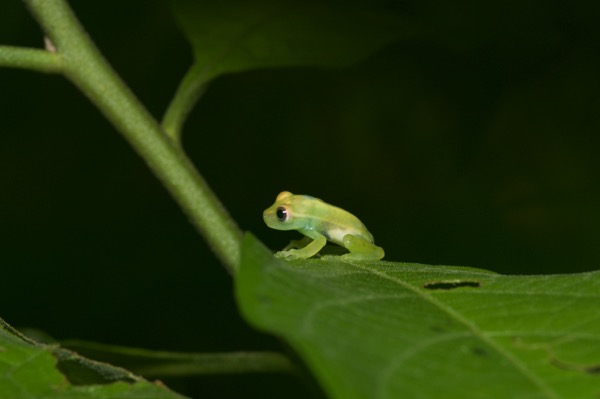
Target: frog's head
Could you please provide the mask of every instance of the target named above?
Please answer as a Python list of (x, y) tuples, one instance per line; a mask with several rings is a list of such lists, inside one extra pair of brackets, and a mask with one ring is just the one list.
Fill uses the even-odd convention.
[(294, 204), (294, 196), (291, 192), (283, 191), (277, 197), (275, 203), (263, 212), (263, 218), (266, 224), (271, 228), (278, 230), (295, 230), (302, 226), (302, 222), (300, 219), (295, 217)]

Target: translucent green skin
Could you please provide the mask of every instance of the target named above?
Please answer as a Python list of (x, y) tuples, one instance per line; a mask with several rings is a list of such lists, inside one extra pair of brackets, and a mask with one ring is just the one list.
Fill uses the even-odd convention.
[(378, 260), (384, 257), (384, 252), (382, 248), (375, 245), (372, 235), (357, 217), (344, 210), (326, 203), (319, 199), (305, 195), (297, 195), (284, 191), (277, 196), (275, 203), (264, 211), (263, 218), (266, 224), (273, 229), (282, 230), (297, 230), (306, 237), (300, 241), (292, 241), (283, 251), (277, 252), (275, 256), (287, 259), (304, 259), (315, 255), (323, 248), (328, 240), (348, 249), (349, 253), (342, 255), (342, 259), (359, 260)]

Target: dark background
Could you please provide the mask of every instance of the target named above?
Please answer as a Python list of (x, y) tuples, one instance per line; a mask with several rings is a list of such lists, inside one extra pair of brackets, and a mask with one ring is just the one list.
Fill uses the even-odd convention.
[[(586, 2), (482, 2), (451, 4), (433, 1), (426, 3), (400, 2), (400, 11), (424, 24), (426, 35), (391, 45), (359, 64), (345, 69), (292, 68), (254, 71), (224, 76), (214, 81), (185, 126), (184, 145), (198, 168), (242, 228), (253, 232), (274, 250), (283, 247), (295, 234), (267, 230), (260, 215), (281, 190), (314, 195), (353, 212), (368, 226), (389, 260), (478, 267), (509, 274), (571, 273), (597, 269), (600, 259), (600, 157), (600, 90), (600, 11)], [(206, 352), (279, 348), (277, 341), (253, 331), (237, 314), (230, 278), (141, 159), (77, 90), (62, 77), (0, 68), (0, 316), (17, 327), (36, 327), (59, 339), (74, 338), (159, 349)], [(103, 53), (152, 113), (160, 118), (180, 79), (192, 60), (189, 49), (163, 1), (72, 2), (74, 9)], [(279, 397), (291, 387), (303, 398), (302, 386), (290, 378), (275, 376), (241, 376), (167, 382), (194, 397), (221, 398), (244, 392), (245, 397)], [(41, 47), (41, 32), (19, 1), (4, 1), (0, 7), (0, 44)]]

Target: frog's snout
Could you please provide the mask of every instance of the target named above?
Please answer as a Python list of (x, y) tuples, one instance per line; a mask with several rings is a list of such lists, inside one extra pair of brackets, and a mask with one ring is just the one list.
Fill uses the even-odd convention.
[(270, 221), (272, 218), (271, 214), (267, 211), (269, 211), (269, 209), (267, 209), (263, 211), (263, 218), (264, 222), (268, 225), (270, 225)]

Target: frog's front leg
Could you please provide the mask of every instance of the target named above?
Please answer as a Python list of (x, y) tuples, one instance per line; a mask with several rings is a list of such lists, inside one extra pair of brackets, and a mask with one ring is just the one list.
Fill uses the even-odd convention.
[[(276, 253), (275, 256), (279, 258), (283, 258), (288, 260), (301, 259), (305, 259), (315, 255), (324, 247), (327, 241), (324, 235), (320, 235), (307, 245), (302, 248), (298, 249), (292, 249), (281, 251)], [(306, 240), (310, 241), (310, 238), (306, 237), (306, 238), (300, 241), (301, 242)]]
[(344, 247), (350, 251), (349, 253), (342, 255), (342, 259), (355, 260), (378, 260), (384, 258), (384, 250), (372, 243), (360, 237), (349, 234), (344, 236), (343, 241)]
[(306, 236), (304, 236), (299, 240), (291, 240), (290, 242), (281, 252), (287, 251), (291, 249), (298, 249), (306, 247), (309, 244), (313, 241), (310, 237)]

